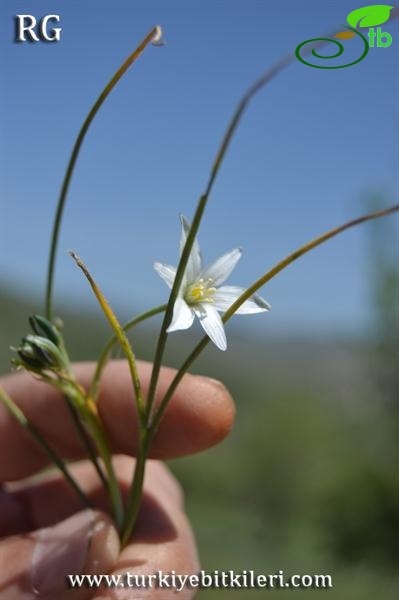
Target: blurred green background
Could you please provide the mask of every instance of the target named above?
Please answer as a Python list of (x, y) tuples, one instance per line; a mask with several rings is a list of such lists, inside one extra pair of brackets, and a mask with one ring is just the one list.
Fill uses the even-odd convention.
[[(395, 236), (392, 222), (385, 220), (368, 228), (370, 255), (365, 257), (369, 265), (370, 295), (375, 319), (363, 337), (325, 336), (250, 338), (238, 329), (229, 335), (230, 347), (227, 355), (209, 348), (194, 370), (224, 380), (234, 396), (238, 410), (236, 423), (230, 438), (219, 446), (205, 453), (171, 462), (170, 466), (182, 482), (186, 494), (187, 508), (198, 540), (202, 564), (206, 570), (252, 569), (261, 573), (273, 573), (282, 568), (286, 574), (332, 574), (334, 588), (328, 592), (330, 598), (367, 600), (378, 596), (388, 600), (397, 598), (399, 590), (399, 485), (398, 470), (399, 448), (398, 301), (398, 265), (392, 258)], [(40, 309), (39, 298), (23, 298), (3, 282), (0, 298), (1, 331), (0, 360), (2, 373), (7, 371), (10, 353), (6, 348), (26, 332), (26, 316)], [(60, 306), (71, 354), (77, 359), (93, 358), (108, 332), (99, 315), (79, 312)], [(135, 344), (143, 358), (152, 359), (155, 322), (137, 330)], [(177, 366), (189, 348), (187, 336), (173, 337), (166, 363)], [(243, 590), (234, 592), (236, 598), (258, 597), (266, 593), (271, 598), (289, 595), (290, 591)], [(327, 591), (296, 590), (297, 598), (322, 597)], [(200, 597), (226, 598), (229, 590), (202, 591)]]

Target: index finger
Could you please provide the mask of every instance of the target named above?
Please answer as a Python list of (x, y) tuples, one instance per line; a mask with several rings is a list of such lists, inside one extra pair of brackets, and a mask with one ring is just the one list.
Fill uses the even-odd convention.
[[(220, 382), (200, 376), (186, 375), (175, 392), (153, 441), (150, 457), (167, 459), (201, 451), (221, 441), (230, 431), (234, 417), (234, 407), (230, 394)], [(75, 459), (85, 457), (85, 451), (76, 433), (62, 395), (48, 385), (34, 379), (25, 372), (1, 378), (0, 384), (22, 410), (31, 423), (38, 429), (49, 444), (65, 458)], [(104, 372), (98, 403), (99, 412), (113, 452), (136, 456), (138, 442), (138, 424), (132, 385), (126, 361), (110, 361)], [(32, 474), (47, 464), (48, 459), (28, 432), (24, 430), (4, 408), (0, 407), (0, 481), (10, 481)], [(88, 387), (95, 367), (94, 363), (80, 363), (75, 365), (76, 378), (84, 387)], [(166, 391), (176, 372), (174, 369), (162, 368), (157, 394), (159, 400)], [(147, 392), (151, 373), (151, 363), (139, 362), (138, 366), (144, 394)]]

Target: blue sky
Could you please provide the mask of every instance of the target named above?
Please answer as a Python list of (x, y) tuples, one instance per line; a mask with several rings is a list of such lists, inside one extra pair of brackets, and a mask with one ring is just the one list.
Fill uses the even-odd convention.
[[(40, 295), (44, 287), (48, 245), (55, 204), (70, 151), (81, 122), (106, 81), (153, 25), (161, 23), (167, 44), (161, 48), (150, 47), (110, 96), (88, 135), (72, 183), (61, 240), (56, 282), (58, 298), (95, 307), (86, 284), (66, 254), (71, 247), (83, 257), (112, 303), (131, 312), (164, 302), (167, 289), (152, 269), (154, 259), (176, 264), (179, 233), (178, 212), (191, 217), (227, 122), (242, 92), (260, 73), (302, 41), (333, 30), (346, 21), (346, 14), (363, 3), (288, 0), (274, 3), (258, 0), (146, 1), (126, 0), (2, 0), (0, 11), (1, 92), (1, 147), (0, 281)], [(206, 259), (211, 260), (236, 245), (244, 246), (245, 253), (230, 283), (247, 285), (291, 250), (325, 230), (364, 212), (366, 195), (376, 193), (389, 204), (398, 199), (398, 68), (399, 34), (397, 21), (382, 26), (394, 36), (391, 48), (372, 49), (365, 60), (351, 68), (328, 71), (309, 68), (296, 61), (257, 96), (241, 124), (219, 176), (202, 225), (200, 239)], [(334, 330), (361, 331), (368, 325), (371, 313), (366, 226), (336, 239), (288, 269), (262, 291), (274, 309), (265, 322), (254, 316), (255, 327), (315, 332)], [(60, 44), (14, 44), (13, 16), (22, 12), (36, 15), (59, 14), (63, 30)], [(353, 53), (357, 39), (347, 42), (348, 54)]]

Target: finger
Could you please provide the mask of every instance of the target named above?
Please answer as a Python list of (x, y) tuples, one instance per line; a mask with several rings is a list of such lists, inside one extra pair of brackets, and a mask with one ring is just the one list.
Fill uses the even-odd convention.
[(45, 600), (66, 600), (70, 598), (74, 600), (83, 600), (92, 596), (91, 590), (87, 588), (71, 590), (67, 587), (66, 575), (70, 573), (105, 574), (116, 561), (119, 551), (119, 543), (117, 533), (108, 516), (97, 511), (84, 510), (51, 527), (40, 529), (28, 534), (10, 537), (0, 540), (0, 600), (33, 600), (39, 597)]
[[(186, 375), (177, 389), (168, 407), (152, 445), (151, 456), (155, 458), (171, 458), (200, 451), (221, 441), (230, 431), (234, 417), (234, 407), (231, 397), (225, 387), (219, 382), (200, 376)], [(85, 456), (85, 451), (75, 431), (63, 398), (52, 388), (26, 374), (15, 374), (1, 379), (0, 384), (20, 407), (32, 424), (36, 426), (51, 446), (66, 458), (79, 458)], [(138, 428), (132, 385), (126, 361), (112, 361), (105, 370), (101, 386), (98, 405), (100, 414), (114, 452), (135, 455), (137, 450)], [(47, 458), (28, 433), (19, 426), (4, 408), (0, 405), (0, 456), (7, 458), (0, 461), (0, 481), (14, 480), (35, 472), (47, 463)], [(75, 370), (78, 379), (84, 387), (88, 387), (94, 370), (94, 363), (76, 364)], [(176, 372), (172, 369), (162, 368), (157, 394), (157, 401), (163, 397)], [(151, 372), (151, 364), (140, 362), (139, 368), (144, 394), (147, 393)]]
[[(198, 572), (198, 562), (195, 544), (190, 527), (183, 512), (182, 493), (176, 481), (162, 463), (155, 461), (149, 461), (145, 478), (143, 499), (136, 529), (131, 543), (113, 563), (109, 569), (97, 569), (96, 573), (105, 574), (111, 569), (111, 574), (124, 576), (122, 581), (125, 585), (127, 571), (133, 575), (151, 574), (162, 569), (165, 573), (174, 569), (180, 574)], [(24, 506), (28, 521), (34, 526), (50, 526), (60, 518), (64, 519), (77, 507), (75, 496), (69, 492), (59, 475), (53, 475), (45, 481), (24, 482), (24, 489), (8, 494), (14, 500), (18, 499), (20, 506)], [(81, 484), (90, 498), (100, 506), (104, 506), (105, 495), (92, 466), (87, 460), (72, 467), (73, 474)], [(100, 598), (135, 598), (148, 597), (152, 599), (169, 598), (167, 589), (160, 597), (157, 589), (139, 590), (130, 588), (120, 587), (114, 590), (107, 588), (104, 580), (98, 589), (91, 587), (91, 597)], [(127, 457), (115, 457), (114, 464), (121, 489), (127, 493), (131, 479), (134, 460)], [(57, 581), (65, 581), (65, 574), (75, 575), (92, 573), (86, 563), (80, 571), (76, 548), (73, 553), (74, 563), (65, 557), (65, 568), (55, 569)], [(16, 577), (18, 588), (28, 594), (33, 574), (26, 574), (26, 560)], [(184, 599), (191, 598), (191, 591), (188, 589), (178, 595)], [(21, 536), (10, 540), (18, 540), (20, 550), (23, 550), (22, 542), (27, 536)], [(53, 578), (46, 588), (53, 593)], [(57, 598), (63, 598), (62, 591), (57, 587)], [(48, 573), (52, 565), (48, 563), (44, 573)], [(35, 582), (45, 576), (35, 574)], [(11, 592), (10, 584), (6, 582), (6, 591)], [(14, 562), (9, 558), (10, 566), (15, 570)], [(48, 552), (53, 555), (53, 549), (47, 545)], [(84, 585), (89, 585), (91, 581), (87, 577)], [(78, 591), (81, 587), (75, 587), (74, 592)], [(3, 583), (0, 577), (0, 590)], [(40, 551), (41, 556), (48, 553)]]

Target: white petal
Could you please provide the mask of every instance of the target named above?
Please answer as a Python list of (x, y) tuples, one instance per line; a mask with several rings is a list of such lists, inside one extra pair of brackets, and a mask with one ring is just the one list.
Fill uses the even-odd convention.
[(156, 271), (165, 282), (169, 288), (172, 288), (176, 273), (176, 268), (169, 265), (158, 262), (154, 262), (154, 268)]
[(219, 349), (223, 351), (227, 349), (227, 342), (223, 323), (220, 316), (214, 307), (209, 303), (200, 303), (194, 309), (195, 313), (199, 319), (202, 326), (206, 333)]
[[(233, 286), (222, 286), (216, 290), (213, 296), (213, 301), (212, 305), (219, 311), (224, 312), (244, 293), (245, 289), (241, 287)], [(258, 295), (255, 294), (242, 304), (235, 314), (253, 314), (267, 311), (271, 309), (271, 305)]]
[[(197, 279), (202, 268), (202, 257), (199, 245), (197, 238), (195, 238), (187, 265), (185, 273), (185, 282), (188, 284), (192, 284)], [(184, 248), (185, 244), (190, 228), (190, 224), (186, 218), (181, 213), (180, 218), (182, 225), (182, 230), (180, 246), (180, 253), (182, 253)]]
[(201, 277), (205, 280), (212, 279), (212, 286), (216, 287), (222, 284), (229, 276), (235, 267), (242, 255), (242, 248), (236, 248), (222, 256), (205, 269), (201, 274)]
[(167, 330), (168, 333), (179, 330), (183, 330), (188, 329), (192, 325), (194, 318), (194, 313), (183, 298), (178, 297), (175, 302), (174, 306), (172, 322), (171, 323)]

